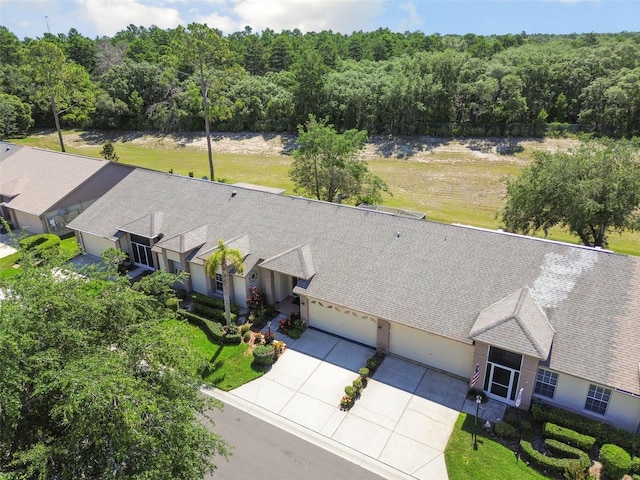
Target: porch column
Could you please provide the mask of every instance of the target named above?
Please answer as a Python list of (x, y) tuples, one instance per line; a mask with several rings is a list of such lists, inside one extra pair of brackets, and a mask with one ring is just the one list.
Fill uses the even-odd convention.
[(267, 303), (271, 304), (275, 303), (275, 289), (274, 272), (270, 270), (267, 270), (265, 285), (265, 294)]

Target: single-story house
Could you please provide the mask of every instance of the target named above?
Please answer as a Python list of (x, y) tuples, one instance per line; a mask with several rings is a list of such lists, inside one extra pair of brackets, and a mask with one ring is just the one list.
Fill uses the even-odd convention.
[(245, 273), (233, 272), (232, 299), (243, 306), (250, 286), (258, 286), (272, 302), (295, 302), (306, 324), (469, 380), (478, 368), (477, 385), (490, 397), (513, 406), (522, 389), (520, 408), (528, 408), (533, 397), (588, 415), (633, 432), (640, 431), (640, 258), (501, 232), (435, 222), (163, 173), (136, 169), (69, 224), (87, 253), (95, 256), (112, 246), (128, 252), (139, 267), (189, 272), (189, 289), (206, 294), (221, 294), (221, 277), (208, 278), (203, 267), (204, 259), (214, 251), (218, 239), (243, 252)]
[(65, 225), (133, 170), (133, 167), (97, 159), (0, 142), (0, 215), (17, 230), (26, 230), (28, 234), (51, 233), (62, 235), (70, 232)]

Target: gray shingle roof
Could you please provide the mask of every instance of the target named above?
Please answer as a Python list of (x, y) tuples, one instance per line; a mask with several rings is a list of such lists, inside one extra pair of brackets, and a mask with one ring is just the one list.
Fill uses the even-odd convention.
[(18, 195), (7, 203), (10, 208), (39, 216), (50, 210), (59, 200), (68, 195), (109, 163), (106, 161), (34, 148), (20, 148), (0, 161), (0, 190), (8, 190), (4, 193), (10, 196)]
[(555, 331), (545, 314), (532, 297), (528, 286), (520, 289), (481, 311), (469, 334), (472, 339), (544, 360), (548, 358), (550, 351)]
[(156, 244), (159, 247), (176, 252), (183, 253), (188, 252), (205, 244), (207, 240), (208, 227), (205, 225), (201, 225), (201, 226), (194, 228), (168, 238), (164, 238)]
[(316, 273), (313, 264), (311, 250), (308, 243), (303, 245), (295, 247), (263, 261), (260, 265), (261, 267), (303, 279), (308, 280)]
[(107, 238), (113, 238), (119, 226), (158, 211), (164, 211), (163, 235), (170, 237), (200, 225), (207, 224), (209, 242), (246, 235), (251, 237), (251, 251), (247, 258), (255, 265), (256, 258), (266, 260), (306, 244), (313, 257), (314, 275), (306, 290), (310, 296), (470, 344), (469, 332), (483, 310), (525, 286), (531, 288), (531, 297), (543, 311), (556, 332), (549, 360), (550, 368), (601, 384), (640, 394), (638, 363), (640, 356), (640, 258), (484, 230), (399, 217), (352, 207), (250, 190), (223, 184), (139, 169), (129, 175), (72, 222), (70, 226)]

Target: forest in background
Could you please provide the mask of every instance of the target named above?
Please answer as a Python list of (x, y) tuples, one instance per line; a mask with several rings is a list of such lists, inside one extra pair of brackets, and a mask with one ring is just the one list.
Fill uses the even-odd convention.
[[(216, 41), (216, 58), (206, 64), (209, 77), (207, 114), (215, 131), (292, 132), (311, 115), (326, 119), (340, 131), (357, 128), (370, 134), (496, 136), (537, 136), (581, 131), (612, 137), (629, 137), (640, 134), (640, 33), (549, 35), (512, 34), (491, 36), (426, 34), (419, 32), (394, 33), (387, 29), (345, 35), (329, 31), (302, 33), (298, 30), (277, 32), (267, 29), (258, 33), (249, 28), (226, 36), (211, 28)], [(111, 37), (87, 38), (74, 29), (65, 34), (44, 34), (38, 39), (58, 45), (68, 62), (81, 67), (87, 77), (81, 89), (72, 93), (60, 114), (63, 127), (170, 132), (202, 131), (204, 115), (198, 73), (181, 52), (181, 26), (176, 29), (145, 28), (132, 25)], [(54, 122), (49, 103), (38, 95), (39, 87), (28, 69), (31, 38), (19, 39), (5, 26), (0, 28), (0, 136), (19, 135), (31, 127), (52, 127)]]

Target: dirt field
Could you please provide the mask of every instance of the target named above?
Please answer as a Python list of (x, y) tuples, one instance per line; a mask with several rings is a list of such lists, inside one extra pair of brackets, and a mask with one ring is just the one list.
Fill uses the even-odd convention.
[[(521, 165), (527, 164), (532, 151), (539, 150), (555, 151), (571, 149), (579, 144), (577, 139), (483, 138), (463, 138), (459, 139), (423, 136), (408, 137), (390, 136), (371, 136), (361, 155), (363, 159), (370, 160), (378, 158), (448, 163), (457, 160), (468, 162), (471, 158), (490, 162), (511, 163)], [(116, 133), (77, 132), (65, 134), (65, 141), (78, 148), (104, 143), (107, 140), (138, 145), (155, 145), (167, 148), (175, 148), (206, 149), (206, 139), (204, 134), (190, 133), (161, 135), (141, 132)], [(214, 151), (218, 153), (274, 156), (285, 155), (295, 148), (295, 136), (291, 134), (257, 133), (222, 133), (212, 133)], [(49, 136), (51, 132), (42, 132), (42, 136)]]

